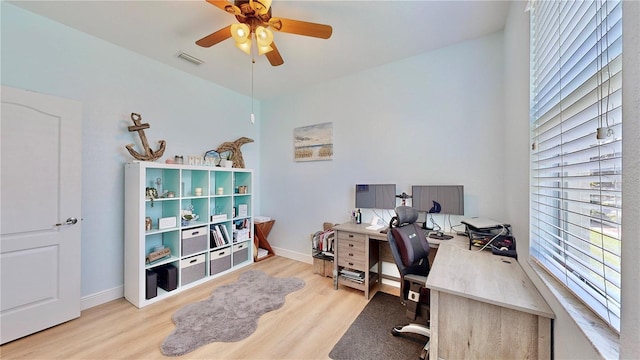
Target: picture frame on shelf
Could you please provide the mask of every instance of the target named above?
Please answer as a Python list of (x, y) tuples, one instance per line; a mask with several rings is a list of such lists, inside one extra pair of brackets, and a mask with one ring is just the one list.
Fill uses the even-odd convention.
[(210, 150), (205, 152), (204, 157), (203, 155), (204, 164), (210, 164), (213, 166), (219, 167), (221, 162), (221, 157), (219, 153), (215, 150)]

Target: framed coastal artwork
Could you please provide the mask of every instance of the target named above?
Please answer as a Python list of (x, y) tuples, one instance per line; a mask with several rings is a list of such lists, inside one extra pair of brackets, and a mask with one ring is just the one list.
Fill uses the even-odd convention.
[(329, 122), (302, 127), (294, 128), (294, 159), (299, 162), (304, 161), (332, 160), (333, 154), (333, 123)]

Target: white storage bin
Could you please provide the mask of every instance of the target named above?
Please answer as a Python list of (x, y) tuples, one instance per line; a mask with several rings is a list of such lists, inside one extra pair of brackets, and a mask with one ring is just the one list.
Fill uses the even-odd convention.
[(205, 254), (201, 254), (193, 257), (183, 259), (180, 264), (181, 270), (181, 285), (185, 285), (187, 284), (203, 278), (206, 276), (206, 258)]
[(208, 247), (208, 236), (209, 234), (207, 226), (182, 230), (182, 235), (181, 239), (182, 243), (182, 250), (181, 255), (184, 256), (199, 252), (205, 251)]
[(248, 258), (249, 242), (242, 242), (244, 243), (240, 243), (233, 245), (233, 266), (235, 266), (248, 260)]
[(222, 272), (231, 268), (231, 246), (223, 249), (210, 252), (210, 275), (214, 275), (218, 273)]

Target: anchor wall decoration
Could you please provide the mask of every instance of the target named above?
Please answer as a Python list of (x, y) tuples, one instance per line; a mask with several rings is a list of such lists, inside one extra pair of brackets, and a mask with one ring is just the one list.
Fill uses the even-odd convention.
[(225, 142), (220, 145), (216, 150), (220, 155), (226, 152), (230, 154), (229, 155), (228, 160), (233, 160), (233, 168), (244, 168), (245, 165), (242, 153), (240, 147), (245, 144), (254, 142), (254, 140), (250, 138), (245, 137), (241, 137), (231, 142)]
[(131, 118), (134, 124), (133, 126), (129, 126), (128, 129), (131, 132), (137, 131), (140, 137), (145, 153), (141, 154), (137, 152), (133, 149), (134, 144), (124, 145), (128, 151), (134, 158), (138, 160), (149, 161), (154, 161), (161, 157), (165, 150), (166, 144), (165, 140), (159, 140), (160, 145), (159, 149), (155, 151), (151, 149), (148, 143), (144, 130), (150, 128), (150, 124), (143, 124), (141, 114), (131, 113)]

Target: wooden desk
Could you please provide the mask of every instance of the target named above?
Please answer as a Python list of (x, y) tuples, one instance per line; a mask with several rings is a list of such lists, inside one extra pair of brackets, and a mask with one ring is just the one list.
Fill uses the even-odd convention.
[[(466, 236), (455, 236), (449, 240), (428, 239), (435, 258), (427, 279), (427, 286), (430, 290), (430, 360), (472, 358), (519, 359), (528, 358), (551, 359), (551, 322), (555, 315), (515, 259), (494, 255), (489, 251), (468, 250), (469, 240)], [(379, 243), (387, 240), (387, 234), (367, 229), (368, 224), (354, 224), (348, 223), (335, 226), (336, 236), (334, 270), (334, 286), (336, 290), (340, 284), (364, 291), (368, 300), (371, 285), (380, 280), (381, 262), (379, 258)], [(365, 272), (365, 280), (362, 285), (335, 276), (343, 266)], [(377, 273), (372, 273), (368, 270), (377, 263)]]
[[(385, 248), (381, 248), (379, 244), (387, 242), (387, 234), (376, 230), (365, 229), (371, 224), (361, 224), (345, 223), (332, 227), (336, 233), (336, 242), (334, 246), (334, 288), (338, 289), (338, 285), (343, 285), (364, 291), (365, 298), (369, 299), (370, 289), (382, 278), (382, 262), (386, 257), (386, 261), (395, 264), (388, 245), (384, 244)], [(455, 244), (463, 248), (468, 245), (468, 237), (457, 236), (449, 240), (440, 240), (428, 238), (431, 249), (429, 260), (431, 264), (437, 252), (438, 246), (443, 243)], [(361, 285), (335, 275), (344, 267), (365, 272), (365, 281)], [(372, 266), (377, 264), (377, 272), (372, 273), (370, 270)], [(396, 281), (401, 279), (391, 276), (384, 277)], [(344, 251), (340, 252), (341, 244)], [(351, 249), (356, 251), (347, 251)]]
[[(343, 285), (364, 291), (365, 298), (369, 299), (370, 290), (373, 285), (380, 280), (380, 276), (382, 273), (382, 265), (379, 256), (380, 252), (379, 247), (379, 241), (387, 241), (387, 234), (380, 233), (380, 230), (369, 230), (365, 228), (371, 224), (360, 224), (344, 223), (332, 228), (336, 232), (334, 248), (334, 287), (337, 291), (339, 285)], [(346, 268), (364, 272), (364, 279), (363, 283), (358, 283), (345, 278), (339, 275), (342, 268)], [(377, 263), (377, 272), (370, 272), (371, 267)]]
[[(255, 248), (254, 261), (260, 261), (270, 257), (274, 256), (275, 254), (270, 245), (267, 238), (276, 220), (270, 220), (265, 222), (255, 222), (254, 226), (255, 230), (254, 246)], [(258, 250), (261, 248), (267, 250), (267, 255), (262, 257), (258, 257)]]
[(431, 330), (430, 359), (494, 358), (513, 359), (535, 358), (542, 359), (551, 359), (551, 324), (554, 314), (515, 259), (493, 255), (488, 251), (479, 252), (468, 249), (468, 239), (464, 242), (452, 239), (450, 243), (440, 242), (435, 260), (428, 276), (427, 285), (431, 295), (430, 324)]

